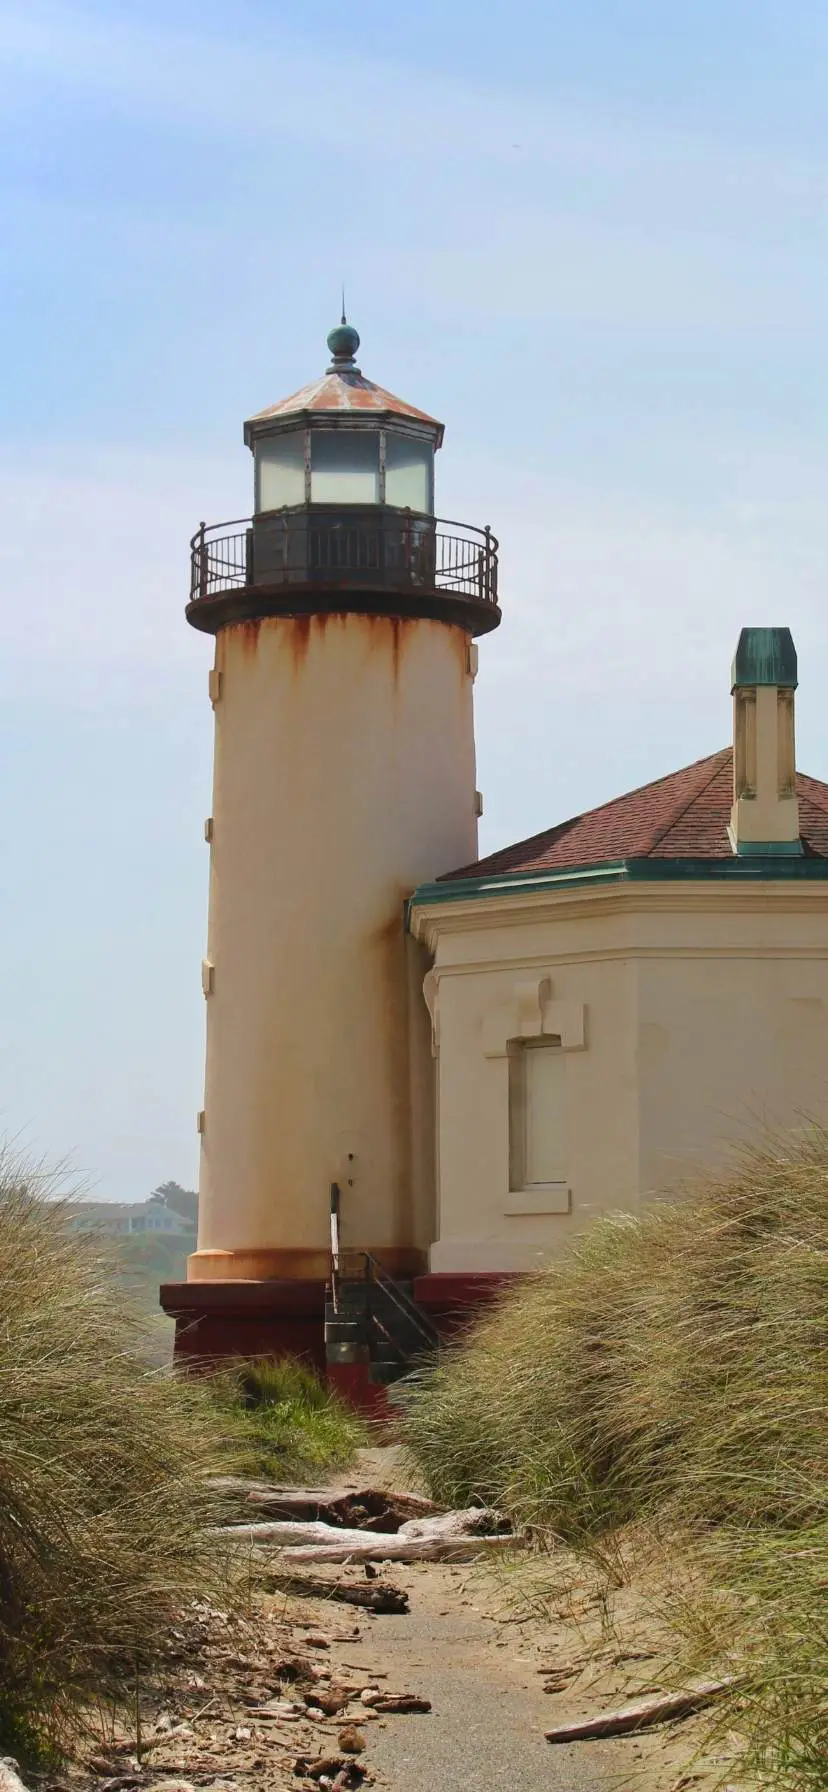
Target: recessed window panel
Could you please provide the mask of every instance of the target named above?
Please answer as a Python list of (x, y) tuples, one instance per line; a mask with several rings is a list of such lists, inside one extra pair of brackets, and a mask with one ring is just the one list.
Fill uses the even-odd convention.
[(305, 503), (305, 431), (299, 430), (287, 433), (258, 439), (255, 450), (256, 504), (257, 513)]
[(565, 1086), (565, 1055), (558, 1040), (516, 1042), (509, 1049), (510, 1188), (518, 1191), (541, 1186), (564, 1184), (567, 1179)]
[(432, 483), (433, 479), (433, 448), (431, 443), (388, 430), (386, 434), (386, 471), (385, 498), (388, 505), (428, 513), (433, 511)]
[(311, 442), (311, 500), (314, 504), (379, 504), (379, 432), (344, 430), (312, 431)]

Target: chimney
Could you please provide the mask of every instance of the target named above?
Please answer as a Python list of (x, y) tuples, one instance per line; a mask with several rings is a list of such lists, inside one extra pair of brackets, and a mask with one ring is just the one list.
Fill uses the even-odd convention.
[(801, 853), (796, 777), (794, 721), (794, 695), (797, 685), (797, 657), (791, 633), (788, 628), (746, 628), (741, 631), (732, 668), (732, 692), (734, 700), (734, 746), (733, 757), (734, 797), (729, 832), (733, 851), (740, 855), (792, 855)]

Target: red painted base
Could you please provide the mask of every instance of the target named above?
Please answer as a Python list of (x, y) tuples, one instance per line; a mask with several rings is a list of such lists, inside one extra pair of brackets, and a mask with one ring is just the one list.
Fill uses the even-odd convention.
[[(308, 1361), (357, 1409), (378, 1420), (388, 1415), (387, 1390), (370, 1382), (367, 1362), (326, 1364), (324, 1337), (325, 1285), (321, 1280), (225, 1281), (164, 1284), (160, 1290), (161, 1307), (176, 1322), (174, 1357), (180, 1363), (227, 1358), (292, 1355)], [(414, 1296), (444, 1340), (454, 1339), (515, 1275), (507, 1271), (470, 1274), (444, 1273), (422, 1275), (414, 1281)]]
[(324, 1336), (325, 1285), (323, 1281), (288, 1280), (201, 1282), (164, 1284), (160, 1290), (161, 1307), (176, 1323), (174, 1352), (176, 1360), (289, 1355), (303, 1358), (325, 1373)]
[(501, 1290), (518, 1279), (516, 1272), (450, 1272), (430, 1273), (415, 1279), (413, 1289), (415, 1299), (431, 1320), (441, 1338), (447, 1341), (458, 1336), (495, 1298)]
[(388, 1390), (370, 1381), (369, 1364), (366, 1360), (352, 1363), (328, 1363), (326, 1373), (327, 1383), (339, 1396), (367, 1418), (378, 1423), (389, 1420)]

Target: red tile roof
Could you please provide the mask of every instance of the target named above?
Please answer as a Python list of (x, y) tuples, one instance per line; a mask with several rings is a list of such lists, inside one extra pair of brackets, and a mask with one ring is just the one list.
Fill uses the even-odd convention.
[[(727, 828), (732, 805), (732, 749), (728, 747), (687, 767), (446, 875), (449, 879), (594, 866), (622, 859), (661, 858), (733, 859)], [(797, 777), (801, 833), (805, 855), (828, 857), (828, 785), (800, 773)]]

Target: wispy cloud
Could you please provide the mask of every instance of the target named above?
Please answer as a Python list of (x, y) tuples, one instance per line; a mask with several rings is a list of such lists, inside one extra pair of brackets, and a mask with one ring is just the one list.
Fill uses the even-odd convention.
[[(121, 254), (138, 267), (142, 256), (179, 284), (201, 267), (233, 313), (231, 272), (261, 292), (298, 264), (311, 287), (329, 279), (331, 265), (358, 268), (363, 290), (382, 291), (388, 306), (404, 305), (414, 292), (424, 316), (462, 322), (474, 293), (476, 326), (519, 320), (525, 331), (547, 319), (576, 333), (599, 329), (661, 344), (721, 344), (741, 356), (774, 334), (796, 356), (820, 341), (827, 293), (824, 268), (828, 158), (711, 132), (673, 129), (564, 100), (543, 104), (524, 93), (373, 56), (322, 57), (313, 35), (275, 20), (252, 42), (232, 30), (188, 32), (63, 5), (8, 0), (0, 8), (0, 62), (8, 94), (58, 95), (143, 131), (167, 134), (171, 159), (183, 139), (225, 152), (234, 175), (212, 203), (209, 176), (198, 205), (165, 204), (162, 179), (151, 203), (126, 203), (117, 188), (75, 196), (23, 187), (13, 227), (56, 236), (70, 255), (73, 229), (87, 242), (100, 213), (113, 216)], [(304, 222), (294, 200), (301, 185), (313, 196)], [(197, 309), (209, 311), (210, 294), (194, 280)]]
[(585, 172), (595, 169), (661, 181), (703, 177), (715, 169), (726, 188), (743, 189), (756, 185), (801, 197), (824, 195), (828, 182), (828, 166), (796, 153), (719, 139), (713, 134), (652, 125), (562, 101), (545, 105), (496, 81), (488, 84), (374, 55), (322, 57), (317, 38), (278, 19), (257, 31), (255, 43), (229, 26), (219, 34), (206, 25), (197, 33), (97, 15), (75, 5), (6, 2), (0, 9), (0, 62), (19, 77), (38, 78), (100, 96), (119, 109), (151, 106), (157, 117), (204, 126), (213, 135), (296, 141), (334, 147), (340, 155), (365, 148), (382, 155), (415, 156), (419, 165), (439, 164), (450, 179), (447, 155), (465, 162), (501, 160), (505, 147), (521, 154), (523, 166), (560, 160)]

